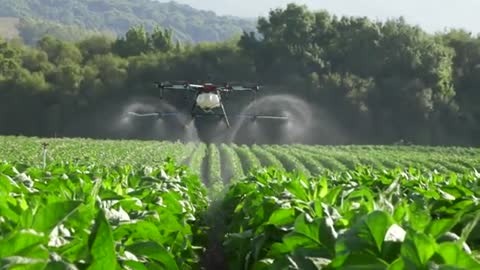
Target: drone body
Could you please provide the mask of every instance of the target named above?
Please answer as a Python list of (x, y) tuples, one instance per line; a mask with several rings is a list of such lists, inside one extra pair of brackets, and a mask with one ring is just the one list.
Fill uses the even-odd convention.
[[(227, 127), (230, 127), (230, 123), (222, 100), (224, 95), (234, 92), (246, 91), (254, 93), (254, 102), (256, 102), (256, 95), (260, 88), (258, 85), (252, 86), (234, 86), (226, 83), (221, 86), (210, 83), (199, 84), (181, 83), (176, 84), (167, 82), (163, 83), (155, 82), (155, 84), (160, 90), (160, 98), (163, 98), (163, 90), (169, 90), (186, 91), (195, 94), (194, 102), (190, 112), (193, 118), (203, 116), (219, 116), (223, 117)], [(235, 116), (248, 118), (255, 120), (259, 118), (268, 119), (274, 119), (285, 120), (289, 119), (285, 116), (257, 115), (255, 110), (254, 114), (247, 114), (235, 115)], [(179, 112), (159, 112), (143, 114), (134, 112), (129, 112), (130, 115), (142, 117), (143, 116), (155, 116), (162, 117), (171, 116), (181, 113)], [(216, 109), (219, 112), (215, 112)]]
[(221, 98), (219, 94), (217, 93), (216, 88), (213, 84), (209, 83), (204, 85), (203, 88), (199, 89), (199, 92), (196, 98), (196, 103), (198, 107), (206, 111), (210, 111), (215, 108), (217, 108), (221, 106)]

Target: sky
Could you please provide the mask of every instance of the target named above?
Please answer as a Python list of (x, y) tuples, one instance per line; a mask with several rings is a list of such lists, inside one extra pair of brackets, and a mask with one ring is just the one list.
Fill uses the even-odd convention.
[[(268, 16), (269, 10), (278, 7), (284, 8), (287, 3), (294, 2), (298, 4), (305, 4), (312, 10), (318, 10), (323, 9), (333, 14), (339, 15), (358, 16), (366, 16), (374, 20), (384, 20), (388, 18), (396, 18), (403, 16), (408, 23), (421, 26), (425, 30), (429, 32), (442, 31), (451, 28), (462, 28), (475, 34), (480, 33), (480, 20), (477, 18), (480, 10), (480, 0), (464, 0), (460, 1), (446, 0), (289, 0), (179, 0), (174, 0), (177, 2), (189, 5), (197, 9), (210, 10), (214, 11), (217, 15), (231, 15), (251, 18), (261, 16)], [(171, 0), (158, 0), (162, 2), (167, 2)]]

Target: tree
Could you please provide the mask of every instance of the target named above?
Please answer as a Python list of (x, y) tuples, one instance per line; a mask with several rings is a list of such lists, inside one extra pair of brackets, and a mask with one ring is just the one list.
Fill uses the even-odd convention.
[(149, 39), (144, 27), (142, 26), (137, 26), (129, 29), (126, 34), (124, 38), (123, 37), (116, 40), (113, 45), (113, 51), (117, 54), (123, 57), (133, 56), (148, 52), (150, 49)]
[(170, 30), (166, 30), (162, 31), (162, 29), (158, 26), (156, 26), (153, 30), (153, 31), (149, 38), (150, 45), (153, 49), (165, 52), (172, 50), (174, 47), (172, 39), (172, 31)]

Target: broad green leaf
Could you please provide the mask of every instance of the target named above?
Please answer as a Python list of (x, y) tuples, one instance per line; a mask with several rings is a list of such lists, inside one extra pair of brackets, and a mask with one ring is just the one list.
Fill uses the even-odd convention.
[(121, 240), (122, 238), (135, 239), (152, 240), (160, 243), (165, 239), (162, 239), (162, 235), (160, 232), (160, 228), (152, 222), (142, 220), (134, 223), (130, 223), (122, 224), (116, 228), (113, 234), (116, 240)]
[(58, 248), (57, 252), (61, 257), (67, 261), (75, 262), (81, 260), (85, 260), (89, 257), (88, 234), (86, 233), (81, 233), (77, 232), (76, 237), (66, 244)]
[(39, 245), (43, 244), (48, 243), (48, 238), (42, 233), (37, 232), (33, 230), (29, 229), (30, 230), (21, 230), (17, 232), (13, 232), (4, 238), (0, 240), (0, 258), (4, 257), (8, 257), (17, 255), (22, 251), (31, 249)]
[(388, 270), (403, 270), (405, 269), (405, 265), (403, 259), (401, 258), (399, 258), (393, 262), (389, 265)]
[(271, 215), (268, 221), (268, 224), (271, 224), (276, 226), (280, 226), (292, 223), (295, 221), (295, 210), (292, 208), (282, 208), (275, 210)]
[(37, 211), (33, 217), (32, 223), (29, 227), (34, 229), (48, 234), (52, 231), (54, 227), (58, 225), (66, 219), (70, 215), (81, 205), (82, 201), (65, 201), (63, 202), (56, 202), (48, 204), (43, 206)]
[(450, 242), (446, 242), (438, 245), (437, 253), (442, 257), (443, 263), (447, 265), (452, 266), (460, 267), (464, 269), (480, 269), (480, 263), (474, 259), (468, 254), (463, 250), (460, 247), (457, 243)]
[(99, 211), (95, 220), (95, 223), (90, 236), (88, 245), (89, 247), (90, 255), (92, 258), (92, 262), (89, 269), (113, 269), (117, 267), (116, 253), (115, 249), (115, 245), (112, 232), (110, 225), (106, 219), (104, 211)]
[[(393, 223), (393, 220), (390, 215), (385, 212), (376, 210), (372, 212), (366, 216), (359, 222), (352, 227), (352, 237), (356, 237), (359, 241), (354, 241), (351, 243), (357, 243), (361, 244), (358, 247), (363, 246), (367, 246), (371, 248), (375, 253), (379, 254), (382, 250), (382, 246), (387, 232)], [(356, 251), (357, 247), (352, 247)]]
[(404, 218), (408, 211), (408, 206), (407, 202), (404, 201), (400, 201), (402, 202), (396, 204), (395, 207), (393, 215), (393, 218), (397, 223), (401, 224)]
[(287, 184), (287, 188), (289, 192), (293, 194), (296, 198), (300, 200), (307, 201), (309, 200), (307, 191), (307, 187), (305, 183), (302, 181), (292, 181)]
[[(372, 259), (377, 260), (383, 260), (391, 256), (388, 252), (384, 252), (384, 243), (387, 232), (393, 224), (393, 220), (391, 216), (385, 212), (378, 210), (364, 216), (348, 230), (344, 234), (340, 235), (335, 245), (336, 255), (333, 264), (337, 267), (345, 265), (364, 264), (372, 264)], [(386, 264), (386, 262), (381, 262), (382, 264)], [(387, 256), (384, 258), (381, 256)]]
[(10, 192), (15, 189), (18, 189), (18, 184), (9, 176), (2, 173), (0, 173), (0, 192), (1, 190), (0, 194), (5, 193), (3, 194), (7, 194)]
[(415, 203), (411, 205), (410, 210), (409, 216), (410, 226), (417, 231), (423, 232), (426, 227), (428, 226), (431, 221), (431, 216), (428, 210), (424, 209), (424, 204), (421, 202), (415, 202)]
[(296, 220), (294, 230), (294, 232), (304, 236), (317, 243), (323, 245), (327, 247), (331, 250), (334, 251), (334, 245), (337, 234), (334, 227), (333, 220), (329, 217), (321, 218), (317, 218), (310, 222), (307, 219), (307, 214), (301, 214)]
[(435, 238), (437, 238), (441, 236), (452, 229), (457, 223), (459, 221), (456, 219), (440, 219), (438, 220), (434, 220), (426, 227), (425, 232)]
[(343, 188), (342, 186), (338, 186), (336, 187), (330, 188), (328, 192), (323, 199), (324, 202), (330, 205), (336, 205), (338, 198), (343, 190)]
[(126, 247), (126, 251), (127, 250), (137, 256), (142, 256), (154, 261), (159, 264), (165, 269), (173, 269), (171, 270), (179, 269), (175, 260), (173, 256), (161, 245), (157, 243), (150, 241), (144, 242), (138, 242), (133, 244)]
[(434, 238), (424, 233), (408, 230), (405, 240), (401, 248), (401, 255), (406, 266), (409, 267), (415, 267), (419, 269), (426, 267), (427, 263), (432, 257), (435, 253), (437, 249), (437, 245)]

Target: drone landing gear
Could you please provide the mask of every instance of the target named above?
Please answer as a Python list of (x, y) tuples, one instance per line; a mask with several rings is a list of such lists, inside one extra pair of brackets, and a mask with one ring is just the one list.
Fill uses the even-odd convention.
[(221, 106), (221, 107), (224, 117), (227, 127), (230, 128), (230, 124), (226, 113), (224, 107), (222, 103)]

